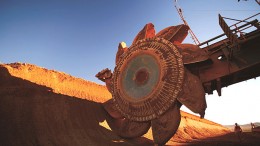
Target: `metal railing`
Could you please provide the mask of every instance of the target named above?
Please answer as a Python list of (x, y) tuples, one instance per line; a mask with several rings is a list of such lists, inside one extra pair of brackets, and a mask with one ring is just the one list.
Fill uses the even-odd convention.
[[(231, 31), (235, 34), (239, 35), (241, 39), (245, 39), (245, 37), (243, 33), (243, 31), (248, 29), (252, 27), (256, 27), (256, 29), (260, 29), (260, 25), (257, 19), (250, 21), (246, 21), (252, 18), (258, 16), (256, 15), (260, 15), (260, 13), (258, 13), (254, 15), (247, 18), (243, 20), (239, 20), (225, 17), (222, 18), (230, 20), (238, 21), (237, 23), (233, 24), (230, 26), (229, 27)], [(215, 41), (220, 38), (226, 35), (225, 33), (222, 34), (217, 36), (213, 38), (199, 44), (198, 46), (200, 46), (200, 47), (204, 45), (205, 45), (209, 46), (210, 44), (208, 43)], [(240, 26), (237, 25), (242, 23), (246, 23)]]

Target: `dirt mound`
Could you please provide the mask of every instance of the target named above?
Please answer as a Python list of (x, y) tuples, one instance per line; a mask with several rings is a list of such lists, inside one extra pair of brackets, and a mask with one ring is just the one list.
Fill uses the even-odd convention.
[[(27, 145), (25, 146), (35, 145), (86, 145), (152, 145), (152, 136), (151, 129), (144, 137), (130, 140), (123, 140), (112, 132), (106, 122), (111, 119), (99, 103), (107, 100), (112, 97), (105, 87), (82, 79), (76, 78), (64, 73), (46, 69), (29, 64), (19, 63), (11, 64), (0, 64), (0, 141), (1, 145)], [(215, 123), (184, 112), (182, 112), (182, 120), (178, 132), (168, 143), (169, 145), (179, 143), (188, 142), (197, 139), (202, 139), (211, 136), (216, 136), (226, 134), (229, 130), (220, 125)]]
[(78, 78), (73, 77), (70, 75), (65, 73), (47, 69), (30, 64), (24, 63), (13, 63), (9, 64), (4, 64), (0, 66), (5, 67), (12, 76), (24, 79), (30, 81), (39, 85), (45, 86), (51, 88), (54, 93), (62, 94), (75, 97), (89, 100), (97, 102), (103, 102), (111, 98), (111, 94), (107, 91), (105, 86), (99, 85), (95, 83)]
[(177, 132), (171, 140), (171, 141), (176, 142), (185, 142), (183, 143), (190, 142), (200, 139), (204, 139), (210, 137), (218, 136), (226, 134), (230, 132), (228, 129), (218, 124), (208, 120), (204, 119), (200, 119), (199, 117), (183, 112), (181, 113), (182, 117), (181, 122), (179, 128)]
[[(9, 65), (1, 65), (0, 70), (0, 145), (10, 146), (51, 145), (73, 146), (92, 145), (98, 145), (102, 146), (107, 145), (138, 145), (151, 144), (151, 140), (142, 139), (127, 141), (123, 140), (105, 127), (100, 123), (111, 119), (103, 109), (100, 103), (65, 95), (64, 94), (54, 93), (55, 89), (37, 84), (22, 78), (15, 77), (10, 70), (16, 70), (16, 74), (21, 66), (21, 73), (25, 75), (23, 68), (28, 68), (23, 64), (16, 64), (16, 69)], [(49, 74), (59, 75), (60, 73), (39, 68), (33, 66), (34, 70), (43, 71), (45, 72), (38, 72), (40, 75), (38, 78), (44, 77), (44, 73)], [(44, 84), (56, 86), (48, 82)], [(34, 78), (38, 81), (42, 81), (44, 80)], [(49, 81), (55, 80), (52, 77)], [(89, 82), (84, 83), (89, 85)]]

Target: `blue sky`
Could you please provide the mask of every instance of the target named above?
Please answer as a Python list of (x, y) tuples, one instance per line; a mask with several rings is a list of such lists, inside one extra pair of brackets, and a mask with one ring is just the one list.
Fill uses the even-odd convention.
[[(136, 34), (142, 29), (145, 24), (150, 22), (154, 24), (157, 32), (166, 27), (173, 25), (177, 25), (182, 23), (173, 4), (173, 0), (0, 0), (0, 62), (4, 63), (19, 62), (24, 62), (34, 64), (46, 68), (61, 71), (77, 77), (99, 83), (102, 83), (94, 77), (97, 72), (107, 67), (113, 69), (115, 65), (115, 55), (117, 48), (119, 42), (124, 41), (130, 46)], [(201, 42), (205, 41), (215, 36), (223, 33), (218, 24), (218, 14), (237, 19), (243, 19), (260, 12), (260, 6), (253, 0), (244, 1), (230, 0), (198, 0), (194, 1), (188, 0), (178, 0), (186, 19), (193, 31)], [(216, 115), (221, 111), (215, 103), (224, 104), (226, 100), (233, 96), (238, 96), (230, 88), (240, 88), (253, 94), (249, 87), (252, 83), (252, 88), (259, 87), (260, 83), (259, 79), (241, 83), (237, 85), (223, 89), (223, 96), (219, 98), (215, 94), (208, 97), (209, 103), (206, 117), (222, 124), (232, 124), (237, 121), (230, 119), (230, 121), (221, 121)], [(256, 93), (252, 96), (257, 96), (254, 98), (260, 106), (260, 93)], [(242, 121), (240, 117), (241, 123), (251, 120), (260, 121), (260, 119), (247, 118), (247, 121)], [(184, 42), (192, 43), (189, 35)], [(231, 93), (227, 98), (225, 93)], [(245, 99), (245, 97), (236, 97), (240, 99)], [(234, 23), (227, 21), (230, 24)]]

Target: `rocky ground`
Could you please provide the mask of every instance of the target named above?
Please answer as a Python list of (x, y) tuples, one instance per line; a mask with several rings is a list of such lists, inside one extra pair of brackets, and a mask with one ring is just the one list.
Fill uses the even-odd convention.
[[(86, 81), (82, 79), (76, 78), (64, 73), (46, 69), (29, 64), (21, 63), (14, 63), (12, 64), (0, 64), (0, 145), (10, 146), (11, 145), (16, 146), (45, 145), (72, 145), (76, 146), (89, 145), (109, 145), (113, 146), (130, 145), (153, 145), (152, 140), (152, 134), (150, 129), (144, 137), (128, 140), (122, 139), (112, 132), (106, 122), (110, 117), (102, 107), (101, 103), (111, 98), (111, 94), (107, 91), (105, 87), (92, 82)], [(251, 133), (243, 133), (241, 141), (228, 129), (218, 124), (184, 112), (182, 112), (182, 118), (180, 126), (176, 134), (166, 145), (256, 145), (260, 143), (260, 135)]]

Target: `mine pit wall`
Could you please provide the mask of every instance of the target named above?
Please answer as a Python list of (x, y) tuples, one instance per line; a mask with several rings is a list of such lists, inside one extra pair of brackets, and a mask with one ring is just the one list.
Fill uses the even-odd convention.
[[(179, 143), (187, 143), (201, 139), (206, 139), (210, 137), (214, 137), (224, 135), (231, 132), (232, 131), (225, 127), (224, 127), (221, 125), (211, 121), (205, 119), (201, 119), (200, 117), (190, 114), (186, 112), (181, 111), (181, 122), (177, 132), (176, 133), (167, 143), (166, 145), (175, 145)], [(149, 139), (152, 139), (152, 131), (150, 128), (149, 131), (143, 136)]]
[[(120, 145), (151, 145), (152, 141), (152, 132), (151, 130), (144, 136), (147, 137), (136, 140), (123, 140), (110, 130), (107, 124), (101, 124), (111, 119), (100, 104), (110, 98), (110, 94), (105, 87), (97, 84), (73, 77), (67, 74), (41, 68), (34, 65), (17, 63), (12, 64), (0, 64), (0, 145), (22, 145), (26, 146), (35, 145)], [(198, 138), (202, 138), (212, 135), (228, 133), (229, 130), (220, 125), (215, 123), (184, 112), (181, 112), (182, 118), (180, 126), (176, 134), (168, 143), (179, 141), (180, 142), (186, 142)], [(93, 94), (93, 90), (98, 93)]]
[(103, 146), (107, 145), (124, 146), (131, 146), (135, 145), (140, 146), (147, 144), (151, 144), (152, 140), (141, 139), (137, 142), (124, 140), (111, 131), (108, 127), (100, 126), (103, 122), (111, 119), (111, 118), (102, 107), (101, 103), (62, 94), (52, 92), (52, 88), (46, 87), (18, 77), (12, 76), (7, 68), (0, 65), (0, 141), (0, 145), (7, 146), (67, 146), (80, 146), (87, 145)]
[(9, 72), (11, 75), (20, 78), (30, 81), (39, 85), (42, 85), (48, 87), (52, 89), (54, 93), (57, 93), (75, 97), (89, 100), (99, 102), (103, 102), (111, 98), (112, 97), (110, 93), (106, 88), (105, 86), (99, 85), (95, 83), (78, 78), (73, 77), (70, 75), (62, 72), (58, 72), (53, 70), (49, 70), (44, 68), (29, 64), (23, 63), (12, 63), (10, 64), (2, 64), (1, 66), (5, 67)]

